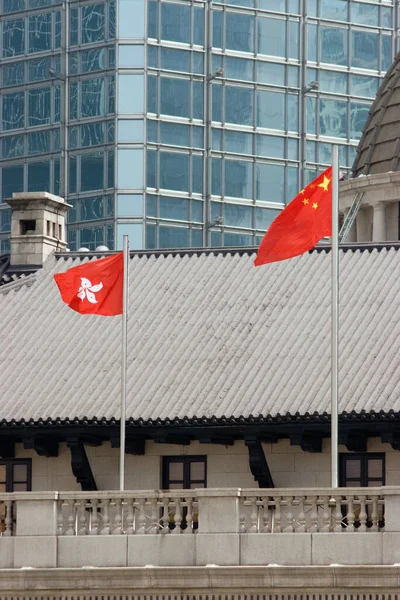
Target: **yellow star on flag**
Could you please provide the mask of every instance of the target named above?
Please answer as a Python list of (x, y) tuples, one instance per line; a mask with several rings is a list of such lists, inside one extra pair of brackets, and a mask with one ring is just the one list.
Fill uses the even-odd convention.
[(305, 205), (309, 204), (309, 200), (306, 198), (305, 197), (302, 201), (304, 205)]
[(318, 184), (318, 187), (323, 188), (326, 193), (328, 191), (328, 187), (330, 183), (331, 179), (328, 179), (325, 175), (324, 177), (324, 181), (320, 184)]
[(318, 207), (318, 203), (314, 202), (316, 203), (313, 203), (312, 208), (316, 210)]

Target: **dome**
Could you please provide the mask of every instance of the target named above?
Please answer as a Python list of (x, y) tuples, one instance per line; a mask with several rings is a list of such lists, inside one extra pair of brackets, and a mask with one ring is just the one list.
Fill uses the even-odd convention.
[(362, 175), (385, 173), (392, 171), (400, 171), (400, 54), (398, 52), (378, 91), (377, 96), (370, 109), (358, 147), (356, 157), (352, 169), (354, 178)]

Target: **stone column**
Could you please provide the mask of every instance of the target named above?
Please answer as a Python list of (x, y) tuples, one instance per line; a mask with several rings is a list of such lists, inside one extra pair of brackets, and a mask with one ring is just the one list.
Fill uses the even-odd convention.
[(373, 206), (373, 234), (372, 241), (377, 242), (381, 242), (386, 240), (386, 216), (385, 205), (381, 202)]

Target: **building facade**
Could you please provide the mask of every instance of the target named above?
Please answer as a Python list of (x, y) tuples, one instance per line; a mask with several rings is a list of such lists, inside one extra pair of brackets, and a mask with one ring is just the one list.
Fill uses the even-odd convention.
[(92, 250), (102, 243), (112, 249), (121, 247), (122, 235), (128, 232), (132, 249), (256, 245), (274, 217), (304, 184), (330, 163), (332, 143), (340, 143), (340, 167), (345, 173), (352, 164), (358, 142), (372, 102), (397, 49), (398, 0), (363, 2), (348, 0), (233, 0), (229, 3), (194, 0), (112, 0), (92, 2), (37, 0), (1, 0), (0, 20), (1, 42), (1, 144), (0, 253), (9, 252), (10, 212), (5, 200), (18, 191), (47, 191), (64, 196), (73, 207), (68, 215), (68, 243), (71, 250), (86, 247)]

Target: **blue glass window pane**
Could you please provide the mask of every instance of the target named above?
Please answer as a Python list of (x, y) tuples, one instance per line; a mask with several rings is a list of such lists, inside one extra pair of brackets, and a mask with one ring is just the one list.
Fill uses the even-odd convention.
[(24, 92), (15, 92), (17, 93), (5, 94), (2, 97), (2, 126), (3, 130), (10, 130), (19, 128), (24, 126)]
[(178, 220), (189, 221), (189, 200), (185, 199), (164, 197), (160, 197), (160, 218)]
[(252, 175), (253, 171), (253, 164), (250, 162), (235, 160), (224, 160), (225, 173), (224, 180), (225, 185), (224, 196), (253, 199), (253, 179)]
[(276, 158), (284, 158), (284, 143), (285, 141), (283, 137), (271, 136), (267, 136), (257, 135), (257, 147), (256, 154), (262, 156)]
[(79, 128), (77, 127), (69, 127), (69, 149), (73, 149), (78, 147), (78, 134)]
[(136, 113), (143, 113), (144, 107), (144, 76), (140, 73), (134, 74), (128, 73), (130, 74), (120, 74), (118, 79), (119, 85), (118, 107), (119, 113), (131, 114)]
[(159, 229), (159, 248), (187, 248), (189, 245), (189, 229), (187, 228), (179, 227), (179, 228), (160, 226)]
[(316, 133), (316, 98), (307, 97), (306, 104), (306, 109), (307, 129), (307, 133), (317, 134)]
[(147, 59), (148, 67), (158, 68), (158, 47), (149, 45), (147, 47)]
[(203, 127), (193, 126), (192, 129), (192, 145), (197, 148), (203, 148), (204, 144), (203, 137)]
[(51, 13), (45, 13), (29, 17), (29, 53), (45, 51), (51, 49)]
[(204, 9), (200, 8), (194, 7), (193, 12), (194, 25), (193, 27), (194, 35), (193, 44), (203, 46), (204, 44)]
[(178, 4), (163, 2), (161, 5), (161, 38), (167, 40), (188, 43), (190, 43), (190, 6), (186, 6)]
[(320, 70), (319, 75), (319, 89), (323, 91), (346, 94), (347, 92), (347, 74), (333, 71)]
[(287, 158), (290, 160), (298, 160), (299, 158), (299, 141), (296, 139), (288, 139), (288, 145)]
[(214, 247), (221, 247), (222, 245), (222, 236), (221, 232), (215, 231), (211, 231), (211, 245)]
[(156, 170), (157, 162), (157, 152), (150, 150), (147, 151), (146, 168), (146, 183), (147, 187), (153, 188), (157, 188), (156, 182), (157, 184), (156, 178), (157, 168)]
[(105, 244), (104, 235), (104, 227), (88, 227), (80, 229), (80, 246), (86, 247), (90, 250), (94, 251), (97, 246)]
[(254, 52), (254, 17), (249, 15), (233, 13), (226, 13), (226, 48), (228, 49), (249, 52)]
[[(115, 139), (115, 125), (113, 121), (109, 121), (107, 125), (107, 130), (108, 142), (110, 143), (114, 143)], [(143, 140), (143, 135), (142, 138)]]
[(191, 220), (197, 222), (202, 222), (203, 220), (203, 203), (202, 201), (192, 200), (191, 206), (192, 210), (191, 215)]
[(363, 128), (368, 116), (370, 106), (363, 104), (351, 102), (350, 105), (350, 137), (356, 139), (360, 139)]
[(31, 8), (38, 8), (48, 6), (52, 5), (51, 4), (51, 0), (28, 0), (28, 7)]
[(393, 26), (392, 8), (388, 7), (384, 7), (382, 6), (380, 10), (381, 10), (381, 26), (387, 28), (392, 28)]
[(47, 161), (43, 162), (35, 163), (28, 163), (28, 191), (46, 191), (50, 192), (50, 163)]
[(71, 8), (70, 11), (70, 45), (73, 46), (77, 45), (79, 41), (78, 38), (78, 34), (79, 28), (78, 30), (79, 22), (79, 13), (77, 8)]
[(4, 13), (7, 13), (16, 11), (20, 11), (24, 10), (25, 6), (25, 0), (3, 0), (3, 7)]
[(69, 108), (70, 112), (70, 119), (73, 120), (78, 118), (78, 84), (75, 82), (70, 84)]
[(288, 102), (288, 120), (287, 127), (289, 131), (298, 132), (298, 95), (289, 94), (287, 98)]
[(86, 154), (81, 156), (81, 191), (87, 191), (100, 189), (104, 189), (104, 156), (102, 152), (98, 152), (93, 154)]
[(11, 210), (6, 209), (8, 210), (1, 210), (0, 213), (0, 232), (6, 232), (10, 231), (11, 227)]
[(163, 77), (161, 80), (161, 108), (160, 112), (164, 114), (185, 117), (190, 117), (190, 81), (182, 79), (172, 79)]
[[(109, 76), (108, 81), (108, 114), (114, 114), (115, 110), (115, 76)], [(142, 90), (144, 86), (143, 81), (143, 76), (140, 76), (141, 79), (138, 78), (137, 85), (141, 84)], [(137, 97), (142, 99), (138, 92)], [(141, 105), (143, 108), (143, 100)]]
[(316, 62), (317, 60), (317, 25), (310, 23), (307, 24), (308, 44), (308, 60)]
[(150, 224), (146, 225), (146, 249), (155, 249), (156, 247), (156, 226), (154, 225), (148, 225)]
[(6, 64), (3, 65), (3, 85), (6, 86), (16, 85), (24, 83), (24, 61), (20, 62)]
[(90, 146), (99, 145), (104, 143), (104, 123), (90, 123), (82, 125), (80, 128), (81, 140), (81, 146)]
[(193, 193), (203, 193), (203, 157), (199, 155), (192, 155), (192, 189)]
[(188, 125), (183, 125), (172, 123), (164, 122), (160, 122), (160, 130), (161, 142), (162, 144), (182, 146), (189, 146), (189, 139), (190, 129)]
[(143, 188), (143, 168), (144, 152), (142, 148), (122, 149), (118, 149), (118, 187), (127, 189), (132, 188), (140, 189)]
[(222, 48), (222, 23), (223, 13), (220, 11), (214, 10), (212, 14), (213, 23), (212, 40), (212, 46), (216, 48)]
[(338, 137), (347, 137), (347, 103), (342, 101), (320, 99), (320, 132), (322, 135), (326, 135)]
[(60, 161), (59, 159), (55, 159), (53, 163), (53, 193), (56, 195), (60, 195)]
[(191, 247), (198, 248), (199, 248), (203, 246), (203, 235), (202, 230), (198, 229), (192, 229), (191, 232)]
[(109, 11), (108, 30), (108, 39), (115, 39), (116, 23), (116, 21), (115, 0), (111, 0), (109, 3), (108, 7)]
[(348, 0), (321, 0), (320, 5), (320, 16), (327, 19), (346, 21), (348, 20)]
[(155, 217), (157, 217), (157, 197), (152, 195), (147, 194), (149, 195), (146, 195), (146, 216)]
[(357, 96), (363, 96), (373, 98), (376, 96), (378, 89), (378, 77), (358, 76), (354, 75), (350, 77), (350, 94)]
[(278, 215), (280, 211), (267, 208), (255, 207), (255, 225), (256, 229), (262, 230), (266, 231), (273, 221)]
[(73, 156), (69, 158), (69, 192), (71, 193), (75, 193), (77, 188), (77, 156)]
[(222, 207), (224, 205), (220, 202), (211, 202), (211, 222), (213, 223), (218, 219), (222, 217)]
[(277, 64), (273, 63), (257, 61), (257, 81), (261, 83), (265, 83), (275, 85), (285, 85), (285, 66), (281, 64)]
[(286, 57), (286, 21), (281, 19), (275, 19), (268, 17), (263, 17), (259, 16), (257, 25), (258, 45), (258, 53), (275, 56)]
[(253, 61), (244, 59), (227, 57), (226, 58), (225, 66), (226, 64), (225, 77), (232, 79), (236, 79), (250, 81), (254, 81), (253, 68)]
[(229, 246), (233, 247), (240, 246), (247, 246), (252, 245), (252, 235), (237, 234), (229, 233), (225, 232), (224, 237), (224, 246)]
[(104, 200), (103, 196), (98, 196), (82, 199), (80, 202), (81, 214), (80, 219), (83, 221), (87, 221), (96, 219), (100, 219), (104, 218)]
[(288, 85), (291, 87), (299, 87), (299, 69), (298, 67), (288, 66)]
[(93, 4), (95, 5), (83, 6), (82, 9), (82, 43), (85, 44), (101, 41), (105, 39), (105, 4)]
[(119, 46), (119, 67), (126, 68), (144, 68), (144, 46), (136, 44), (126, 44)]
[(25, 26), (24, 19), (16, 19), (3, 22), (3, 57), (10, 57), (23, 54), (25, 50)]
[(351, 9), (351, 22), (358, 24), (376, 26), (378, 25), (379, 16), (378, 12), (380, 7), (368, 4), (352, 1), (350, 5)]
[(147, 141), (150, 142), (157, 143), (158, 139), (158, 124), (157, 122), (152, 120), (148, 120), (147, 123)]
[(148, 106), (147, 107), (148, 112), (157, 113), (157, 77), (149, 75), (147, 78), (147, 97), (148, 95), (147, 102)]
[(204, 103), (203, 94), (203, 83), (196, 81), (192, 82), (193, 98), (193, 118), (203, 120), (203, 101)]
[(343, 65), (347, 65), (348, 61), (348, 33), (346, 29), (335, 28), (322, 26), (320, 28), (320, 41), (321, 47), (320, 51), (321, 55), (321, 62)]
[(2, 158), (15, 158), (24, 155), (24, 135), (17, 135), (15, 136), (9, 136), (1, 138), (1, 147), (2, 149), (1, 154)]
[(51, 116), (51, 88), (37, 88), (28, 91), (28, 126), (33, 126), (50, 124)]
[(162, 69), (185, 72), (190, 72), (190, 52), (183, 50), (178, 50), (167, 48), (161, 48), (161, 67)]
[(361, 31), (352, 31), (352, 58), (351, 65), (355, 67), (374, 69), (379, 69), (379, 55), (378, 51), (379, 47), (379, 34), (372, 33)]
[(225, 129), (224, 138), (225, 143), (224, 146), (225, 151), (229, 152), (233, 152), (241, 154), (253, 154), (252, 143), (252, 134), (234, 131), (226, 130)]
[(256, 165), (256, 199), (258, 200), (274, 202), (284, 202), (284, 188), (285, 176), (284, 167), (280, 165), (264, 164), (260, 163)]
[[(277, 12), (286, 12), (286, 0), (275, 0), (273, 6), (273, 10)], [(271, 0), (258, 0), (258, 4), (259, 8), (266, 10), (271, 10)]]
[(2, 167), (2, 201), (6, 200), (7, 198), (11, 198), (13, 193), (23, 191), (24, 171), (23, 165), (18, 166), (6, 167)]
[(180, 154), (165, 152), (160, 152), (160, 188), (184, 191), (189, 191), (189, 156), (185, 154)]
[(224, 225), (228, 226), (241, 227), (252, 228), (252, 207), (248, 206), (244, 206), (237, 204), (230, 204), (226, 203), (224, 206)]
[(192, 54), (193, 58), (193, 72), (199, 74), (203, 74), (204, 72), (204, 57), (203, 53), (199, 52), (195, 52)]
[(213, 150), (222, 150), (222, 130), (220, 129), (213, 129), (212, 132), (212, 141), (211, 145)]
[(285, 98), (283, 93), (266, 91), (261, 90), (257, 92), (257, 126), (273, 129), (278, 129), (285, 130)]
[(382, 35), (381, 40), (381, 52), (382, 54), (381, 69), (385, 71), (388, 70), (392, 62), (392, 49), (391, 36)]
[(107, 68), (106, 67), (106, 52), (105, 48), (95, 48), (97, 49), (92, 49), (81, 52), (81, 72), (85, 73), (103, 69)]
[(119, 0), (119, 38), (145, 38), (145, 4), (144, 0)]
[(214, 195), (221, 196), (221, 179), (222, 181), (221, 172), (221, 168), (222, 162), (220, 159), (212, 158), (212, 194)]
[[(286, 195), (286, 204), (291, 201), (294, 197), (298, 195), (299, 191), (298, 171), (299, 171), (297, 167), (289, 167), (289, 165), (286, 169), (287, 188)], [(328, 165), (331, 161), (331, 153), (330, 155), (330, 159)]]
[(39, 59), (30, 60), (28, 63), (28, 79), (30, 82), (37, 81), (43, 81), (49, 79), (49, 69), (51, 66), (51, 61), (50, 57), (43, 57)]
[(213, 84), (212, 87), (212, 120), (215, 121), (222, 122), (222, 89), (223, 89), (221, 85)]
[(84, 80), (81, 83), (81, 117), (91, 117), (105, 114), (105, 78), (92, 78), (94, 79)]
[(28, 135), (28, 154), (30, 155), (50, 152), (50, 131), (42, 131), (38, 132), (32, 133)]
[(243, 6), (253, 8), (255, 5), (255, 0), (229, 0), (228, 4), (235, 6)]
[(288, 21), (288, 54), (289, 58), (299, 59), (299, 53), (300, 49), (299, 34), (300, 31), (299, 26), (299, 22), (295, 21)]
[(148, 37), (158, 39), (158, 2), (153, 0), (149, 0), (148, 5), (148, 24), (147, 22), (148, 30)]
[(254, 97), (253, 90), (249, 88), (245, 88), (230, 86), (226, 86), (225, 91), (225, 121), (227, 122), (245, 125), (253, 125), (253, 99)]
[[(144, 123), (142, 119), (138, 120), (129, 120), (126, 119), (118, 121), (118, 141), (126, 143), (133, 142), (144, 142)], [(153, 120), (148, 122), (151, 128), (150, 124), (154, 124)]]

